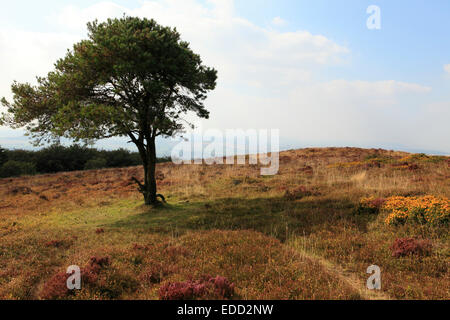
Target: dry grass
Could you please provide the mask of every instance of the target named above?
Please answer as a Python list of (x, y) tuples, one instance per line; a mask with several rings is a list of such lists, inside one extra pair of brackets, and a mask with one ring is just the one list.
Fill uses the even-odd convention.
[[(96, 275), (96, 279), (75, 294), (61, 297), (71, 299), (157, 299), (159, 287), (165, 283), (197, 279), (204, 275), (227, 277), (236, 287), (236, 298), (253, 299), (358, 299), (362, 298), (423, 299), (448, 299), (450, 284), (448, 269), (449, 245), (448, 226), (433, 227), (417, 225), (389, 226), (384, 223), (387, 213), (370, 214), (356, 213), (362, 197), (376, 197), (433, 195), (437, 197), (450, 197), (450, 181), (449, 158), (420, 156), (399, 152), (374, 149), (340, 148), (313, 148), (281, 152), (279, 174), (271, 177), (260, 176), (258, 165), (189, 165), (159, 164), (159, 190), (167, 197), (168, 205), (160, 209), (150, 209), (142, 205), (141, 196), (130, 179), (133, 175), (142, 178), (142, 170), (138, 167), (77, 172), (6, 179), (0, 180), (0, 299), (34, 299), (43, 297), (44, 288), (71, 264), (86, 266), (92, 256), (110, 258), (111, 264)], [(390, 249), (396, 238), (427, 238), (434, 250), (427, 256), (394, 257)], [(364, 287), (367, 278), (366, 269), (371, 264), (380, 265), (382, 272), (382, 292), (367, 292)]]

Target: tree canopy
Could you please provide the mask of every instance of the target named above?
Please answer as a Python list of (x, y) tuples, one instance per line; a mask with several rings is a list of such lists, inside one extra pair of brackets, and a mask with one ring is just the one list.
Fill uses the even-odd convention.
[(68, 50), (66, 56), (55, 63), (55, 68), (45, 77), (37, 77), (37, 85), (14, 82), (12, 86), (13, 102), (2, 99), (2, 104), (7, 108), (7, 112), (3, 114), (1, 122), (14, 128), (25, 127), (36, 144), (57, 140), (61, 137), (89, 141), (116, 136), (125, 136), (135, 143), (143, 161), (145, 176), (144, 184), (138, 183), (147, 203), (154, 203), (156, 199), (156, 187), (154, 179), (155, 161), (155, 137), (160, 136), (172, 136), (182, 131), (186, 125), (192, 126), (182, 117), (189, 112), (193, 112), (199, 117), (208, 119), (209, 113), (203, 104), (208, 92), (216, 87), (217, 70), (203, 65), (200, 56), (191, 50), (188, 43), (180, 39), (180, 35), (175, 28), (161, 26), (153, 20), (125, 16), (120, 19), (110, 19), (102, 23), (95, 21), (88, 24), (88, 39), (75, 44), (72, 50)]

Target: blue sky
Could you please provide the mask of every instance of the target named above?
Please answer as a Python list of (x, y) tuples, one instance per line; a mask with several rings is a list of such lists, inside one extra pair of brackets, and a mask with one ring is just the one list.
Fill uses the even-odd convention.
[[(410, 82), (416, 82), (432, 85), (442, 85), (442, 66), (449, 63), (450, 49), (449, 33), (450, 29), (450, 1), (443, 0), (429, 1), (407, 0), (366, 1), (362, 0), (342, 0), (338, 1), (324, 0), (308, 0), (270, 1), (246, 0), (236, 2), (236, 10), (243, 16), (260, 25), (269, 25), (274, 16), (282, 17), (287, 23), (282, 29), (286, 31), (297, 30), (307, 30), (314, 34), (322, 34), (339, 43), (347, 45), (352, 51), (352, 65), (345, 68), (333, 69), (324, 71), (323, 77), (343, 77), (350, 79), (380, 80), (387, 78)], [(373, 3), (381, 8), (382, 30), (370, 30), (365, 27), (367, 15), (366, 8)], [(441, 93), (449, 88), (446, 86)]]
[[(426, 1), (412, 0), (381, 1), (329, 0), (233, 1), (229, 0), (195, 1), (71, 1), (0, 1), (0, 71), (0, 96), (10, 97), (9, 85), (12, 80), (33, 81), (34, 75), (42, 75), (49, 71), (54, 60), (62, 55), (67, 47), (86, 36), (85, 22), (95, 17), (101, 20), (109, 16), (119, 16), (123, 13), (151, 17), (164, 24), (177, 26), (182, 35), (205, 60), (219, 70), (219, 86), (208, 100), (212, 117), (201, 126), (221, 129), (232, 128), (280, 128), (282, 146), (299, 147), (309, 145), (378, 147), (450, 153), (449, 135), (450, 103), (450, 64), (450, 2), (443, 0)], [(0, 145), (11, 147), (29, 147), (22, 132), (0, 127)], [(381, 30), (370, 30), (365, 26), (368, 15), (365, 11), (369, 5), (378, 5), (381, 11)], [(123, 144), (123, 140), (111, 140), (100, 144), (101, 148), (114, 148)]]

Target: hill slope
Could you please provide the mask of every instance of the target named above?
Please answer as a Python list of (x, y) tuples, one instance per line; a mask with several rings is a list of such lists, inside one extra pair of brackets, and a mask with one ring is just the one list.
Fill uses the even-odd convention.
[[(141, 197), (130, 177), (142, 177), (142, 170), (137, 167), (54, 174), (0, 180), (0, 298), (26, 299), (41, 298), (157, 299), (169, 283), (199, 283), (206, 275), (225, 277), (234, 284), (234, 297), (248, 299), (353, 299), (357, 298), (448, 299), (450, 283), (448, 271), (449, 245), (448, 224), (411, 223), (388, 225), (385, 219), (392, 213), (382, 205), (394, 195), (418, 202), (429, 198), (432, 204), (448, 201), (450, 194), (449, 157), (434, 157), (374, 149), (340, 148), (311, 148), (281, 152), (279, 174), (274, 176), (260, 176), (258, 166), (240, 165), (177, 165), (166, 163), (158, 165), (158, 187), (169, 202), (162, 208), (154, 209), (143, 206)], [(79, 265), (83, 271), (84, 287), (74, 295), (64, 291), (64, 273), (68, 265)], [(373, 264), (380, 266), (382, 274), (382, 291), (370, 291), (365, 289), (367, 267)], [(394, 257), (391, 247), (397, 238), (414, 238), (404, 242), (418, 249), (405, 256)], [(198, 294), (201, 299), (211, 296)]]

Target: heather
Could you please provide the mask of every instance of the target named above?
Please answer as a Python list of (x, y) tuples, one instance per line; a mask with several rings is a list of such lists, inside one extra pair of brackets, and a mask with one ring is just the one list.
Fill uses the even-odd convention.
[[(337, 148), (309, 148), (282, 152), (280, 156), (280, 171), (276, 176), (261, 177), (258, 166), (228, 165), (177, 165), (170, 163), (157, 164), (158, 188), (165, 194), (168, 203), (159, 208), (145, 207), (131, 177), (143, 178), (143, 170), (138, 167), (115, 168), (0, 179), (0, 299), (7, 299), (348, 299), (448, 299), (449, 276), (448, 269), (449, 248), (448, 225), (442, 212), (447, 212), (450, 193), (449, 158), (427, 156), (375, 149)], [(64, 270), (70, 265), (79, 265), (83, 279), (81, 291), (69, 292), (63, 285), (67, 276)], [(382, 291), (372, 291), (365, 289), (367, 267), (373, 264), (380, 266), (382, 274)], [(407, 218), (392, 224), (386, 221), (397, 210), (408, 213)], [(369, 161), (381, 164), (365, 166)], [(414, 163), (418, 169), (408, 169)]]

